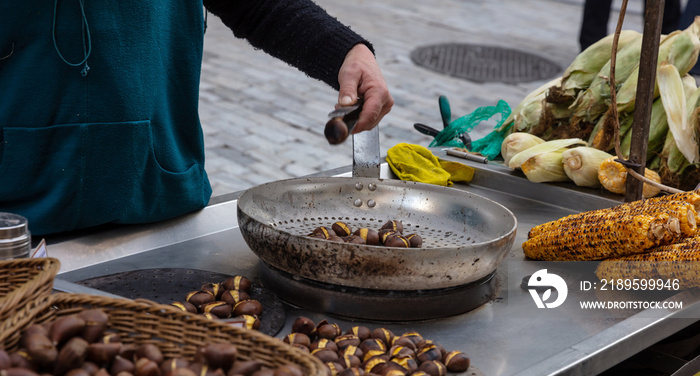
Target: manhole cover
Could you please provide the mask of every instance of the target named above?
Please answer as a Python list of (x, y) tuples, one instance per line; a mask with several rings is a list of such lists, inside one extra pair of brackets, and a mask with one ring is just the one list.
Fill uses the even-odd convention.
[(557, 76), (562, 70), (557, 64), (536, 55), (512, 49), (490, 46), (451, 43), (420, 47), (411, 52), (411, 59), (418, 65), (434, 71), (480, 83), (491, 82), (501, 82), (510, 84), (548, 79)]

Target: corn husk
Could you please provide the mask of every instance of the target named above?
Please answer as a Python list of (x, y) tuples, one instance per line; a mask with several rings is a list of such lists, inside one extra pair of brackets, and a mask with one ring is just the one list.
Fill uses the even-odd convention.
[(562, 153), (562, 161), (564, 170), (566, 174), (577, 186), (592, 187), (600, 187), (600, 182), (598, 178), (598, 170), (602, 162), (613, 156), (605, 152), (594, 148), (581, 146), (572, 148), (567, 150)]
[(512, 157), (520, 152), (525, 150), (531, 147), (545, 142), (543, 139), (531, 134), (523, 132), (517, 132), (506, 136), (501, 146), (501, 153), (504, 160), (504, 164), (507, 165)]
[[(610, 34), (590, 46), (580, 53), (567, 68), (562, 75), (561, 85), (552, 89), (550, 95), (551, 102), (568, 102), (574, 99), (580, 90), (588, 88), (601, 69), (610, 61), (614, 34)], [(622, 30), (619, 35), (618, 44), (618, 50), (623, 48), (630, 43), (641, 38), (642, 35), (638, 32), (633, 30)]]
[(509, 127), (509, 132), (526, 131), (539, 120), (543, 100), (544, 100), (548, 90), (552, 87), (560, 85), (562, 77), (558, 77), (542, 85), (531, 92), (515, 107), (497, 131), (503, 131)]
[[(659, 154), (663, 147), (668, 129), (668, 124), (665, 110), (661, 99), (657, 98), (653, 103), (651, 108), (649, 129), (647, 151), (647, 156), (646, 160), (649, 161)], [(631, 146), (632, 130), (624, 134), (621, 138), (621, 142), (620, 149), (623, 157), (628, 158)]]
[(665, 64), (658, 68), (657, 77), (660, 94), (666, 113), (669, 128), (674, 137), (678, 149), (690, 163), (697, 163), (700, 159), (696, 134), (689, 124), (686, 108), (686, 99), (681, 77), (676, 67), (670, 64)]
[[(572, 105), (573, 115), (579, 121), (594, 122), (607, 110), (610, 94), (609, 89), (610, 62), (609, 62), (601, 68), (596, 77), (591, 83), (589, 88), (582, 92)], [(616, 82), (623, 83), (635, 69), (639, 63), (642, 39), (640, 38), (634, 40), (622, 48), (618, 49), (615, 74)]]
[[(657, 66), (658, 67), (665, 63), (674, 65), (683, 76), (690, 71), (697, 61), (700, 50), (700, 40), (696, 31), (700, 25), (700, 19), (696, 19), (695, 22), (683, 31), (678, 30), (662, 38), (659, 47)], [(616, 101), (619, 112), (630, 112), (634, 110), (636, 95), (639, 70), (639, 65), (635, 69), (625, 81), (617, 92)], [(654, 97), (656, 98), (659, 94), (658, 81), (655, 85)]]
[(521, 164), (521, 168), (527, 179), (533, 182), (555, 182), (568, 181), (569, 179), (564, 170), (562, 160), (562, 155), (565, 149), (561, 149), (544, 153), (533, 156)]
[(691, 75), (686, 73), (682, 78), (684, 92), (686, 95), (686, 99), (687, 99), (697, 90), (698, 86), (697, 87), (697, 82), (694, 76)]
[[(607, 152), (614, 149), (614, 118), (610, 109), (609, 111), (599, 118), (588, 140), (588, 146)], [(633, 124), (633, 114), (622, 113), (618, 115), (620, 129), (619, 131), (621, 141)]]
[(514, 168), (520, 168), (523, 163), (529, 159), (538, 155), (558, 151), (562, 152), (566, 149), (574, 145), (585, 145), (585, 142), (580, 139), (575, 138), (571, 139), (552, 140), (536, 145), (518, 153), (511, 158), (508, 164), (509, 167)]

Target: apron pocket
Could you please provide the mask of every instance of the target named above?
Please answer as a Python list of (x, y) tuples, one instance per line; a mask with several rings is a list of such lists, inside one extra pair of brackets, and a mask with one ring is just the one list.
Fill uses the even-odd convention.
[(146, 121), (60, 125), (41, 128), (5, 127), (0, 170), (0, 210), (15, 212), (27, 216), (33, 234), (41, 234), (72, 230), (111, 222), (128, 223), (141, 223), (161, 220), (203, 207), (209, 199), (205, 191), (210, 190), (201, 164), (195, 161), (177, 171), (165, 171), (156, 160), (151, 137), (151, 123)]

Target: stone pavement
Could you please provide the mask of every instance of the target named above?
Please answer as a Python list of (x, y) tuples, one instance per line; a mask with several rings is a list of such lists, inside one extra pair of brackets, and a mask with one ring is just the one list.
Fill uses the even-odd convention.
[[(511, 48), (544, 57), (565, 68), (579, 52), (578, 37), (583, 0), (441, 0), (419, 1), (393, 0), (317, 0), (329, 13), (372, 42), (375, 47), (377, 58), (395, 102), (392, 112), (380, 123), (380, 142), (382, 154), (397, 143), (406, 142), (427, 146), (433, 138), (415, 132), (412, 124), (419, 122), (439, 127), (441, 123), (437, 103), (438, 95), (446, 95), (450, 101), (454, 118), (469, 113), (481, 106), (494, 105), (502, 98), (513, 108), (530, 92), (549, 80), (516, 84), (490, 83), (480, 84), (430, 71), (413, 63), (409, 54), (417, 47), (440, 43), (469, 43)], [(214, 16), (210, 14), (205, 41), (200, 103), (200, 110), (206, 145), (206, 165), (216, 196), (245, 189), (265, 182), (302, 176), (352, 164), (352, 142), (336, 146), (329, 145), (322, 134), (327, 114), (338, 100), (336, 91), (252, 47), (246, 41), (238, 39)], [(642, 31), (641, 0), (631, 0), (623, 28)], [(476, 140), (491, 131), (496, 122), (484, 122), (473, 131), (472, 138)], [(618, 14), (612, 11), (609, 32), (614, 30)], [(620, 0), (614, 2), (613, 10), (619, 9)]]

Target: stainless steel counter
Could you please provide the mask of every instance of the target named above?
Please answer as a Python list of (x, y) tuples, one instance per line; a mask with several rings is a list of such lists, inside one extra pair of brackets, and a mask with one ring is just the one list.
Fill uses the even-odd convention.
[[(528, 291), (520, 288), (521, 279), (542, 268), (544, 264), (524, 259), (521, 246), (532, 226), (575, 212), (611, 206), (620, 202), (621, 197), (561, 184), (534, 184), (496, 164), (483, 165), (455, 159), (478, 169), (471, 184), (454, 186), (489, 198), (511, 209), (518, 221), (518, 232), (513, 248), (496, 273), (501, 287), (495, 299), (471, 312), (447, 318), (415, 322), (358, 322), (288, 306), (286, 325), (277, 336), (290, 332), (292, 320), (301, 314), (318, 322), (325, 318), (345, 328), (360, 324), (372, 327), (384, 326), (398, 334), (411, 330), (443, 344), (448, 350), (461, 350), (469, 354), (475, 367), (487, 375), (548, 375), (553, 374), (590, 375), (596, 374), (700, 319), (700, 305), (694, 293), (680, 293), (668, 299), (683, 302), (683, 309), (669, 310), (624, 311), (609, 315), (604, 312), (588, 316), (575, 312), (576, 307), (573, 303), (559, 310), (538, 311)], [(58, 278), (72, 282), (103, 275), (140, 269), (185, 267), (258, 278), (258, 259), (247, 247), (237, 227), (235, 194), (232, 199), (216, 203), (196, 213), (173, 220), (151, 225), (118, 227), (95, 233), (48, 244), (49, 255), (61, 259), (62, 268)], [(571, 284), (567, 302), (590, 298), (590, 291), (586, 294)], [(390, 176), (387, 166), (383, 165), (382, 176)]]

